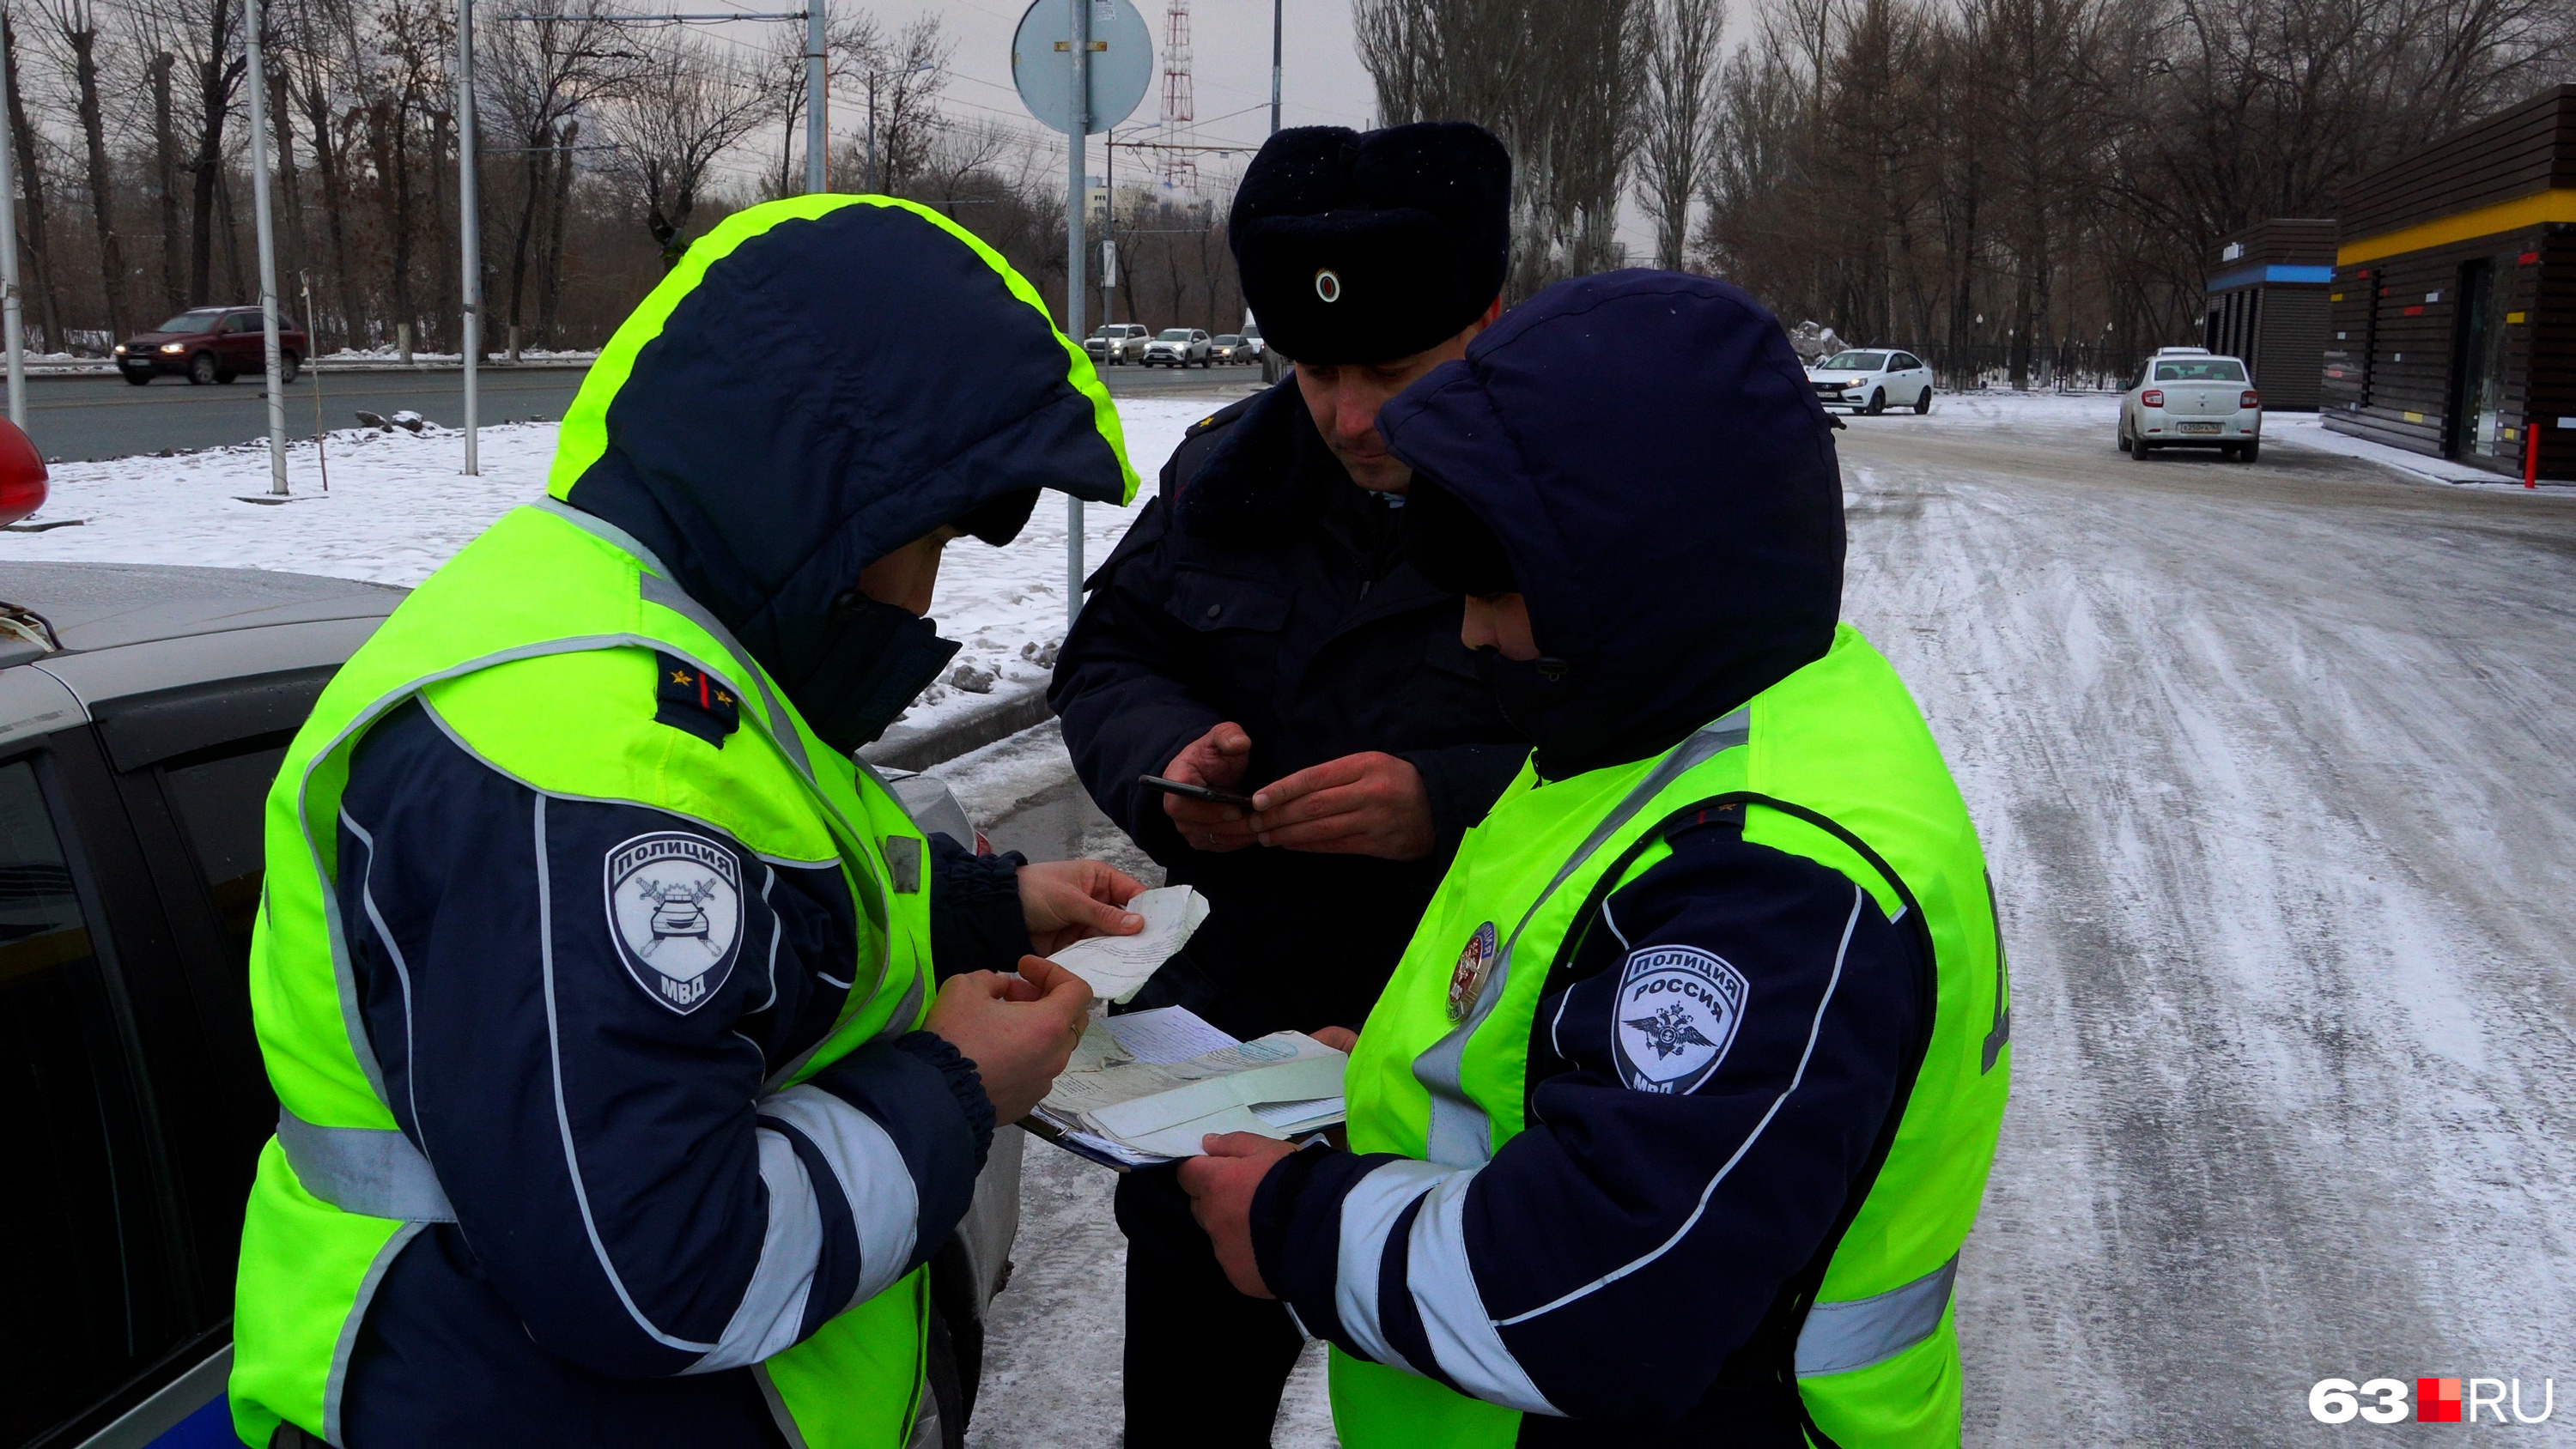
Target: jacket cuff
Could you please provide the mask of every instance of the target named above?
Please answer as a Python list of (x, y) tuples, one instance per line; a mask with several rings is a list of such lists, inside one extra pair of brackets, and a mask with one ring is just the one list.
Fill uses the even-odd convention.
[(1250, 1233), (1256, 1268), (1272, 1293), (1291, 1307), (1310, 1335), (1327, 1339), (1357, 1357), (1368, 1358), (1345, 1330), (1337, 1311), (1342, 1200), (1359, 1181), (1380, 1166), (1399, 1159), (1392, 1154), (1355, 1154), (1316, 1144), (1277, 1161), (1262, 1180), (1250, 1209)]
[(882, 1046), (863, 1047), (818, 1072), (810, 1083), (874, 1118), (894, 1142), (913, 1180), (918, 1203), (913, 1263), (925, 1261), (944, 1243), (968, 1209), (993, 1136), (995, 1113), (972, 1063), (936, 1034), (916, 1030)]
[(1497, 799), (1518, 774), (1530, 751), (1526, 745), (1481, 743), (1396, 753), (1416, 768), (1428, 794), (1435, 837), (1434, 854), (1444, 859), (1454, 854), (1465, 832), (1481, 822)]
[(933, 971), (939, 980), (979, 969), (1009, 973), (1031, 949), (1016, 878), (1026, 858), (1017, 851), (982, 857), (941, 833), (928, 836), (932, 856), (931, 915)]

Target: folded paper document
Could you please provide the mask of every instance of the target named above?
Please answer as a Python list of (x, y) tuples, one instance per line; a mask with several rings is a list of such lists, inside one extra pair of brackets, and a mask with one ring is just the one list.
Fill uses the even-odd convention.
[(1090, 1158), (1124, 1168), (1201, 1154), (1201, 1138), (1209, 1133), (1248, 1132), (1280, 1140), (1341, 1121), (1344, 1054), (1297, 1032), (1280, 1032), (1246, 1043), (1219, 1031), (1181, 1007), (1092, 1020), (1067, 1069), (1027, 1124), (1041, 1136)]
[(1099, 998), (1121, 1003), (1128, 1002), (1163, 963), (1179, 951), (1210, 912), (1207, 900), (1189, 886), (1172, 886), (1143, 892), (1128, 902), (1127, 909), (1144, 917), (1145, 927), (1135, 935), (1098, 937), (1078, 942), (1055, 953), (1050, 959), (1084, 978)]

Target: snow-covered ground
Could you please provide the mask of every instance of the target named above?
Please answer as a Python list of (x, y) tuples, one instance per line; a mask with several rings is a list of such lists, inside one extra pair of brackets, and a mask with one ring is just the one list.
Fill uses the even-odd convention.
[[(264, 446), (52, 466), (50, 500), (30, 523), (78, 520), (80, 525), (0, 536), (0, 561), (77, 559), (252, 567), (415, 585), (505, 510), (541, 496), (558, 429), (554, 423), (518, 423), (482, 429), (479, 477), (460, 476), (462, 433), (433, 426), (420, 433), (351, 428), (330, 434), (320, 459), (310, 441), (289, 447), (288, 472), (295, 501), (273, 505), (241, 501), (269, 488), (269, 458)], [(982, 687), (935, 684), (904, 718), (907, 725), (932, 726), (1003, 691), (1039, 687), (1065, 624), (1067, 518), (1063, 497), (1049, 494), (1014, 544), (999, 550), (965, 539), (947, 549), (933, 612), (946, 636), (965, 645), (947, 678)], [(1156, 473), (1185, 430), (1224, 401), (1213, 397), (1120, 398), (1117, 406), (1141, 487), (1132, 507), (1084, 506), (1086, 566), (1097, 567), (1153, 492)]]
[[(2519, 1376), (2536, 1410), (2541, 1379), (2576, 1375), (2576, 911), (2576, 783), (2566, 764), (2576, 693), (2576, 505), (2572, 491), (2438, 487), (2295, 441), (2246, 466), (2188, 453), (2137, 464), (2113, 450), (2111, 397), (1944, 396), (1930, 417), (1855, 418), (1841, 435), (1851, 536), (1846, 609), (1910, 681), (1975, 813), (1999, 891), (2013, 977), (2015, 1084), (2002, 1150), (1959, 1286), (1972, 1445), (2325, 1443), (2305, 1396), (2318, 1377)], [(1015, 1286), (997, 1304), (975, 1444), (1117, 1444), (1121, 1253), (1105, 1171), (1032, 1145)], [(1094, 853), (1149, 869), (1077, 795), (1050, 727), (941, 767), (998, 840), (1043, 854)], [(1311, 1359), (1285, 1401), (1275, 1443), (1306, 1449), (1332, 1440)]]

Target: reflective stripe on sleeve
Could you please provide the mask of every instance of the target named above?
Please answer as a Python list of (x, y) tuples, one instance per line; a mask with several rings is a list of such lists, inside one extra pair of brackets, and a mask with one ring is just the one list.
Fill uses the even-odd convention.
[(1414, 1221), (1409, 1239), (1408, 1283), (1421, 1324), (1440, 1368), (1461, 1391), (1477, 1399), (1531, 1413), (1563, 1418), (1563, 1412), (1546, 1399), (1500, 1338), (1476, 1285), (1463, 1237), (1463, 1207), (1476, 1172), (1451, 1173), (1433, 1187), (1428, 1201)]
[(1366, 1357), (1383, 1365), (1410, 1367), (1386, 1343), (1377, 1298), (1381, 1264), (1388, 1235), (1404, 1208), (1453, 1171), (1428, 1162), (1401, 1160), (1383, 1164), (1358, 1179), (1345, 1194), (1341, 1204), (1334, 1307), (1345, 1332)]
[(756, 1132), (760, 1170), (767, 1197), (767, 1218), (761, 1255), (740, 1302), (712, 1351), (685, 1372), (692, 1374), (715, 1372), (759, 1362), (797, 1342), (823, 1247), (824, 1227), (809, 1175), (792, 1144), (775, 1131)]
[(1959, 1259), (1956, 1254), (1931, 1273), (1900, 1287), (1867, 1298), (1835, 1302), (1818, 1302), (1811, 1308), (1797, 1342), (1793, 1366), (1799, 1378), (1855, 1371), (1887, 1360), (1925, 1340), (1937, 1330), (1950, 1299)]
[[(859, 1239), (860, 1257), (859, 1284), (850, 1302), (861, 1302), (887, 1288), (910, 1267), (919, 1230), (920, 1193), (895, 1141), (872, 1117), (820, 1088), (802, 1084), (761, 1100), (758, 1111), (783, 1121), (805, 1135), (829, 1162), (851, 1211)], [(836, 1313), (847, 1305), (828, 1305), (828, 1312)]]

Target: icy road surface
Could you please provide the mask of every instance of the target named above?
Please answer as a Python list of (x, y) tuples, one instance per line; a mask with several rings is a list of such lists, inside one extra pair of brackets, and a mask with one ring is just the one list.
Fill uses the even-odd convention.
[[(2113, 450), (2110, 400), (1942, 398), (1933, 417), (1856, 418), (1841, 437), (1852, 528), (1847, 611), (1912, 681), (1977, 816), (2000, 891), (2013, 976), (2016, 1082), (2001, 1157), (1959, 1281), (1972, 1444), (2319, 1444), (2356, 1431), (2313, 1423), (2306, 1394), (2318, 1377), (2520, 1376), (2534, 1413), (2542, 1377), (2576, 1383), (2576, 909), (2576, 794), (2566, 759), (2576, 722), (2576, 494), (2434, 485), (2289, 443), (2315, 422), (2280, 417), (2261, 465), (2169, 453), (2139, 465)], [(1016, 1280), (1000, 1302), (974, 1444), (1115, 1445), (1120, 1253), (1105, 1172), (1033, 1143)], [(953, 768), (998, 841), (1112, 852), (1126, 843), (1075, 799), (1050, 728), (1002, 744)], [(1328, 1415), (1311, 1361), (1281, 1415), (1280, 1445), (1330, 1443)], [(2567, 1434), (2576, 1406), (2561, 1405), (2543, 1437)]]

